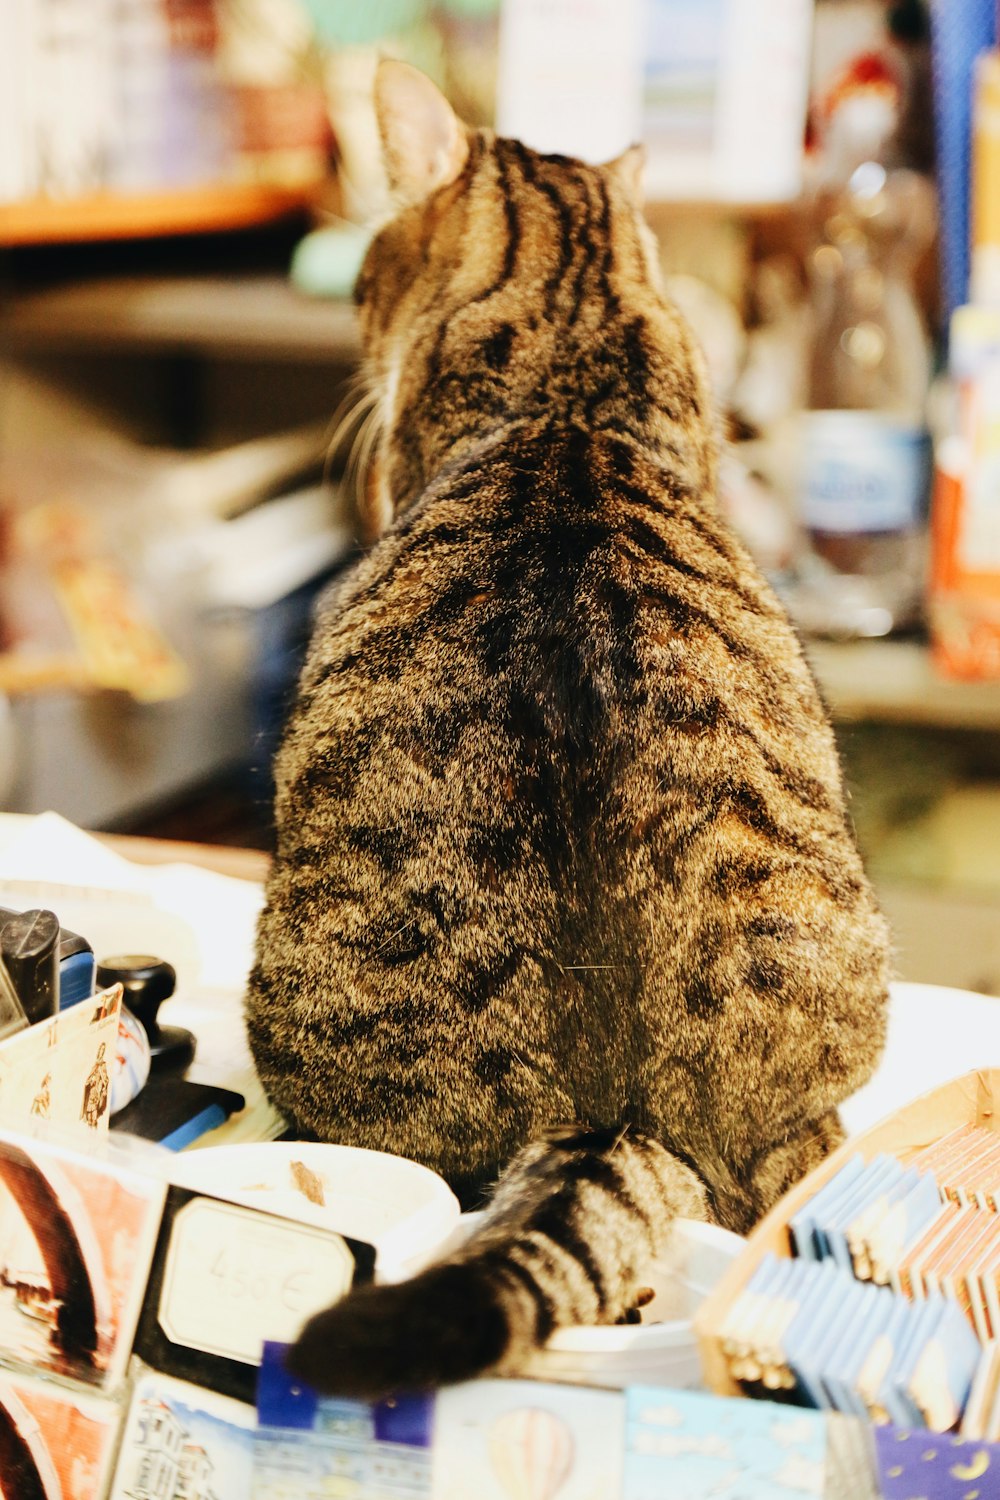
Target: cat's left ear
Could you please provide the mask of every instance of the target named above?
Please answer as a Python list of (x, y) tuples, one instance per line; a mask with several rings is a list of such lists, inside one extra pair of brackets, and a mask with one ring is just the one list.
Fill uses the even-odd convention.
[(376, 113), (390, 185), (401, 200), (409, 204), (420, 202), (434, 191), (455, 181), (465, 165), (469, 150), (468, 132), (445, 98), (429, 78), (412, 66), (396, 59), (384, 58), (378, 62), (374, 87)]
[(620, 185), (637, 208), (641, 208), (645, 202), (644, 180), (646, 153), (643, 145), (637, 144), (630, 147), (622, 154), (605, 164), (605, 169)]

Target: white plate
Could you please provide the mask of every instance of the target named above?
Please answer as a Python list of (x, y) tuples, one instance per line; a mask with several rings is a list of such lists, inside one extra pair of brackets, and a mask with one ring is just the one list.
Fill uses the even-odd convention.
[[(311, 1142), (275, 1142), (209, 1148), (180, 1155), (170, 1177), (180, 1185), (208, 1192), (292, 1219), (331, 1229), (376, 1246), (376, 1278), (385, 1282), (404, 1278), (425, 1263), (452, 1232), (460, 1217), (459, 1203), (440, 1176), (408, 1159), (359, 1148)], [(292, 1166), (298, 1161), (317, 1179), (324, 1203), (314, 1203), (295, 1184)]]

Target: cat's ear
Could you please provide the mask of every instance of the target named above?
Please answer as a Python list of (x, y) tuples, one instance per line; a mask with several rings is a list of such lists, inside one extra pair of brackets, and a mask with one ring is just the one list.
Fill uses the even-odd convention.
[(432, 192), (455, 181), (465, 165), (469, 150), (468, 132), (437, 87), (419, 70), (399, 60), (384, 58), (378, 62), (374, 87), (375, 106), (387, 173), (391, 187), (403, 202), (411, 204), (421, 201)]
[(624, 190), (636, 207), (641, 208), (645, 200), (644, 181), (646, 154), (644, 146), (637, 144), (630, 147), (617, 157), (605, 164), (605, 168)]

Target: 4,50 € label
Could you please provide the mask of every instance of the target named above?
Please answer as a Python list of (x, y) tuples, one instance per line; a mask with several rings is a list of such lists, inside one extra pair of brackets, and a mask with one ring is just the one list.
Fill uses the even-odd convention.
[(163, 1332), (175, 1344), (255, 1365), (260, 1363), (263, 1341), (292, 1342), (310, 1315), (335, 1302), (351, 1288), (355, 1262), (346, 1244), (335, 1234), (215, 1200), (198, 1198), (185, 1205), (176, 1215), (165, 1265), (158, 1317)]

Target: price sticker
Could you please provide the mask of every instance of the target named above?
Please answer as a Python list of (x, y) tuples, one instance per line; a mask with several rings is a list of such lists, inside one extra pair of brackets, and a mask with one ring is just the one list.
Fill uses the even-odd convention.
[(261, 1214), (249, 1208), (198, 1197), (177, 1212), (166, 1259), (158, 1315), (162, 1330), (174, 1344), (258, 1366), (264, 1341), (293, 1342), (309, 1316), (343, 1297), (352, 1285), (355, 1261), (343, 1239), (330, 1232)]

